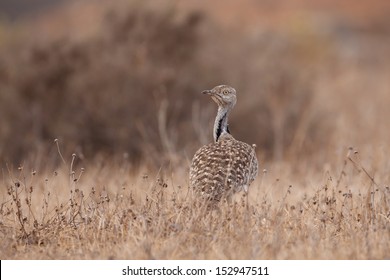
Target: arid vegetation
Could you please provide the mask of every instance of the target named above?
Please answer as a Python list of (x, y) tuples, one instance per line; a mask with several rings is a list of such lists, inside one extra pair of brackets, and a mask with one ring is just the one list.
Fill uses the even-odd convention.
[[(12, 24), (5, 21), (0, 23), (0, 162), (2, 170), (0, 185), (0, 259), (349, 259), (390, 259), (390, 162), (387, 156), (390, 152), (390, 48), (389, 15), (383, 7), (385, 1), (373, 1), (363, 18), (364, 5), (345, 10), (336, 3), (317, 7), (298, 1), (288, 9), (282, 4), (267, 5), (247, 0), (237, 7), (229, 0), (223, 16), (214, 3), (206, 8), (200, 1), (155, 1), (153, 5), (146, 1), (120, 1), (114, 5), (107, 1), (76, 4)], [(248, 196), (238, 195), (232, 205), (222, 203), (219, 209), (208, 213), (196, 203), (196, 198), (188, 186), (188, 163), (198, 147), (212, 140), (211, 129), (216, 105), (199, 93), (217, 84), (230, 84), (238, 90), (238, 102), (231, 116), (230, 127), (234, 136), (249, 143), (256, 143), (261, 172), (251, 187)], [(81, 12), (85, 17), (72, 17)]]
[[(43, 259), (260, 259), (387, 259), (389, 255), (389, 220), (390, 188), (376, 182), (362, 165), (357, 155), (352, 150), (346, 156), (337, 173), (329, 169), (320, 170), (307, 166), (309, 162), (300, 163), (298, 168), (292, 168), (290, 163), (280, 163), (270, 166), (270, 171), (264, 172), (251, 188), (249, 197), (237, 196), (233, 204), (222, 203), (219, 209), (208, 213), (198, 204), (186, 181), (187, 169), (177, 167), (163, 178), (160, 173), (148, 174), (143, 169), (133, 174), (130, 166), (126, 162), (82, 168), (73, 163), (73, 168), (69, 169), (63, 166), (50, 172), (28, 171), (24, 167), (10, 172), (7, 176), (1, 209), (2, 258)], [(380, 174), (378, 180), (386, 179), (387, 174)]]

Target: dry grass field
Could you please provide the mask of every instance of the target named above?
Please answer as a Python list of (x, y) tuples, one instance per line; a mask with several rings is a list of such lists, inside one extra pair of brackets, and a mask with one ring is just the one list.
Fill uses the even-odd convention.
[(389, 214), (390, 208), (390, 188), (378, 182), (388, 179), (388, 175), (380, 170), (374, 180), (353, 150), (350, 155), (339, 159), (340, 163), (323, 169), (312, 167), (310, 162), (300, 163), (293, 167), (288, 163), (273, 164), (261, 174), (250, 190), (249, 197), (237, 196), (233, 204), (222, 203), (219, 210), (207, 212), (195, 202), (194, 196), (188, 188), (186, 168), (177, 167), (166, 173), (163, 179), (160, 173), (150, 173), (144, 170), (133, 171), (128, 163), (110, 163), (103, 161), (98, 165), (89, 165), (84, 168), (65, 165), (55, 170), (36, 170), (24, 168), (10, 171), (3, 182), (1, 212), (1, 259), (8, 259), (388, 259), (390, 250)]
[[(390, 87), (390, 12), (387, 1), (361, 1), (358, 6), (352, 1), (317, 1), (315, 5), (303, 0), (281, 2), (245, 0), (238, 6), (232, 1), (216, 1), (209, 5), (200, 1), (122, 1), (118, 4), (93, 0), (61, 6), (14, 22), (0, 20), (0, 259), (390, 259)], [(238, 90), (238, 102), (229, 119), (232, 133), (237, 139), (256, 144), (261, 171), (245, 196), (239, 193), (231, 204), (221, 203), (217, 210), (206, 212), (188, 185), (188, 172), (191, 159), (198, 147), (213, 140), (211, 131), (216, 105), (199, 93), (218, 84), (230, 84)], [(222, 14), (219, 6), (222, 2), (227, 6)]]

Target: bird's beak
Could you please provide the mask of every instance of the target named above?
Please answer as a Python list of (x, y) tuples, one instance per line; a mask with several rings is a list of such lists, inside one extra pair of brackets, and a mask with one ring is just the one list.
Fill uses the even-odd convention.
[(213, 91), (211, 90), (205, 90), (201, 92), (203, 93), (202, 94), (212, 95)]

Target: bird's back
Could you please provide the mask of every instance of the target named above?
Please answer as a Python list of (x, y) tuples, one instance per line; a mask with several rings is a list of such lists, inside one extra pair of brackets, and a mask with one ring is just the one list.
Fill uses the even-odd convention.
[(258, 164), (254, 148), (246, 143), (237, 140), (227, 133), (223, 133), (216, 143), (211, 143), (200, 148), (195, 154), (192, 161), (190, 172), (190, 183), (195, 192), (200, 193), (209, 200), (215, 201), (219, 201), (224, 197), (229, 197), (233, 194), (242, 190), (246, 191), (257, 175), (258, 168)]

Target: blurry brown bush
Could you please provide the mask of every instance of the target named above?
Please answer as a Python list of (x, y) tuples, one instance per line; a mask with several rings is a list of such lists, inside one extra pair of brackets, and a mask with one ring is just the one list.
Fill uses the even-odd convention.
[(70, 39), (64, 38), (43, 44), (35, 43), (23, 46), (3, 59), (0, 75), (1, 109), (0, 154), (11, 161), (19, 161), (42, 144), (52, 143), (55, 138), (61, 139), (70, 150), (77, 149), (83, 154), (91, 156), (98, 152), (127, 152), (134, 161), (139, 158), (146, 147), (153, 147), (157, 151), (162, 152), (157, 121), (157, 112), (161, 101), (169, 96), (170, 118), (175, 120), (175, 128), (184, 132), (188, 109), (185, 103), (189, 94), (196, 91), (196, 74), (199, 68), (193, 60), (198, 44), (196, 30), (201, 18), (199, 14), (193, 13), (180, 21), (176, 20), (172, 11), (168, 10), (158, 13), (146, 10), (128, 11), (124, 13), (112, 11), (105, 16), (105, 29), (95, 38), (81, 42), (75, 42)]
[(272, 157), (279, 159), (292, 154), (308, 155), (331, 140), (332, 136), (329, 118), (324, 118), (325, 108), (317, 106), (315, 97), (318, 90), (314, 84), (319, 72), (330, 71), (332, 64), (326, 39), (311, 31), (299, 36), (263, 31), (250, 36), (221, 29), (203, 13), (191, 11), (184, 15), (171, 8), (153, 9), (129, 6), (125, 9), (112, 9), (106, 12), (100, 31), (84, 40), (77, 40), (64, 36), (42, 41), (22, 41), (0, 51), (0, 157), (6, 161), (18, 164), (30, 154), (54, 147), (53, 140), (59, 138), (66, 153), (76, 152), (81, 157), (93, 159), (97, 155), (120, 155), (127, 154), (132, 162), (144, 161), (159, 165), (172, 157), (189, 159), (197, 147), (210, 141), (215, 105), (198, 93), (204, 89), (220, 84), (230, 84), (238, 90), (239, 101), (231, 117), (231, 129), (236, 137), (250, 143), (256, 143), (263, 157)]

